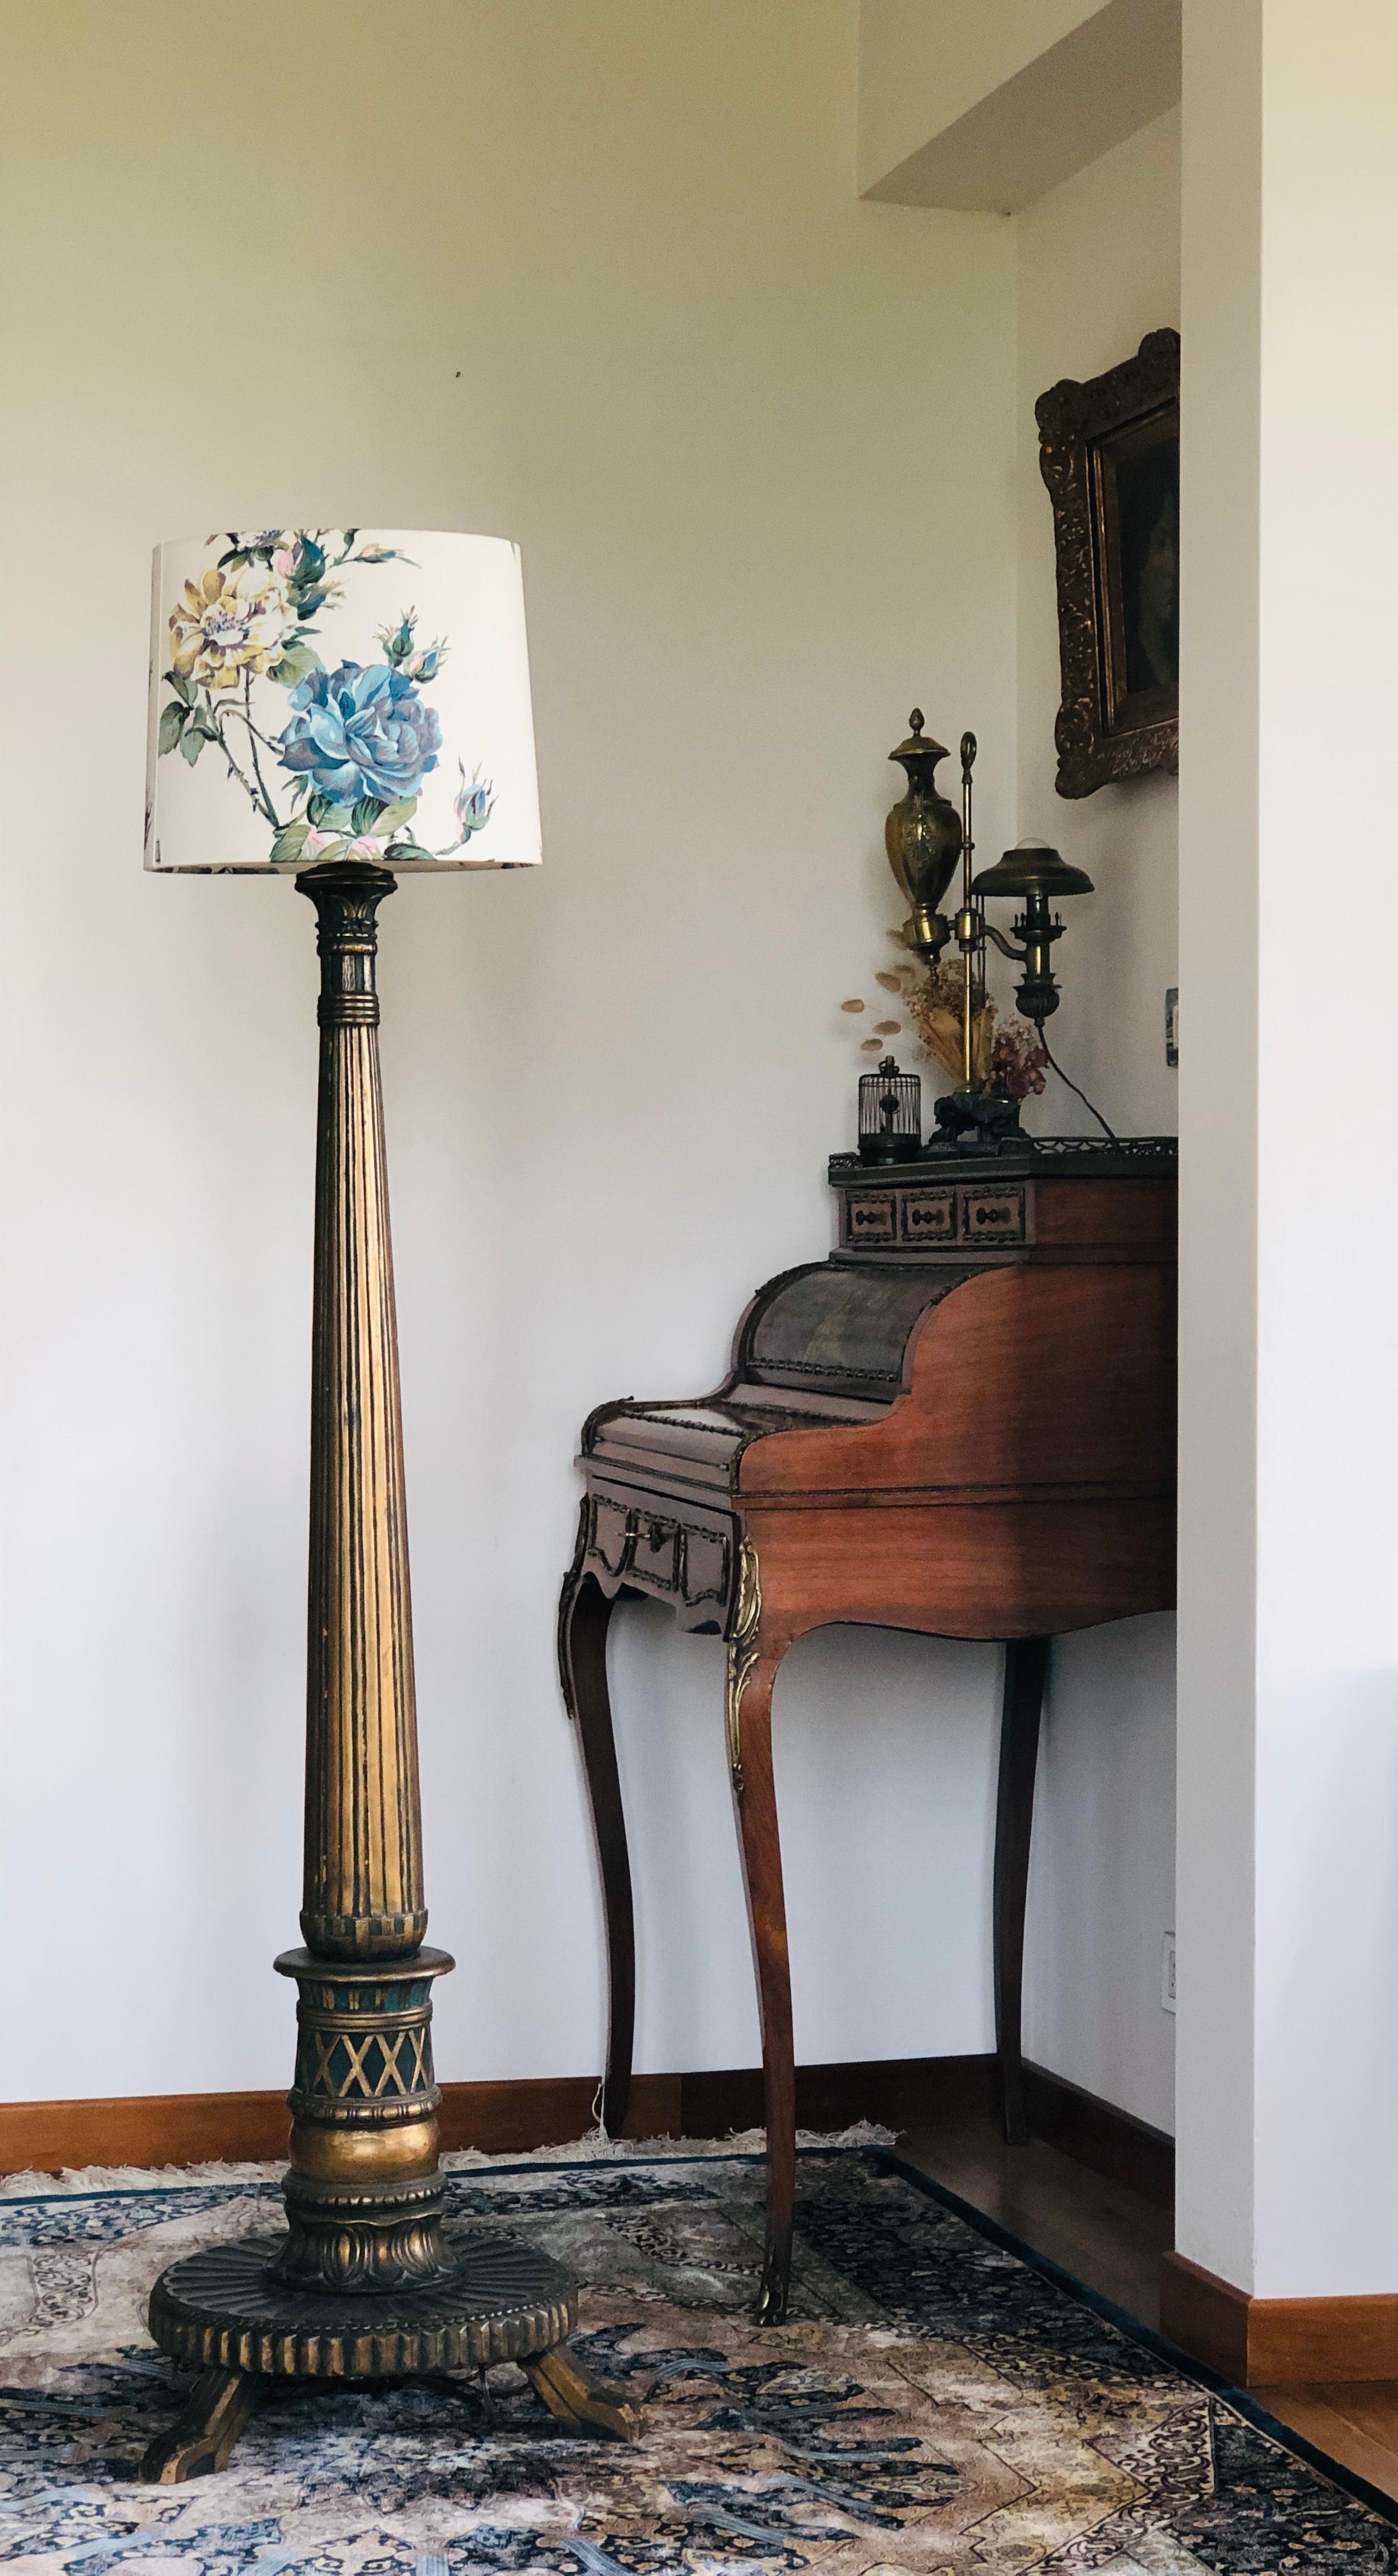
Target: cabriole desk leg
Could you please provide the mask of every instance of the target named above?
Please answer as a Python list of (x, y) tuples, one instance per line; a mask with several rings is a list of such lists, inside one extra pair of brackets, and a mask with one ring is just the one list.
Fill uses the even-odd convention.
[(729, 1762), (740, 1835), (759, 1994), (763, 2052), (767, 2150), (766, 2249), (758, 2309), (758, 2324), (782, 2324), (787, 2312), (792, 2255), (795, 2165), (794, 2049), (788, 1944), (771, 1741), (771, 1693), (786, 1644), (761, 1637), (761, 1596), (756, 1553), (747, 1540), (743, 1544), (739, 1599), (727, 1652), (727, 1723)]
[(585, 1568), (587, 1506), (584, 1502), (577, 1552), (560, 1598), (558, 1636), (560, 1677), (567, 1710), (577, 1723), (595, 1831), (602, 1884), (609, 1977), (609, 2034), (600, 2123), (608, 2138), (623, 2134), (631, 2084), (634, 2023), (635, 1963), (633, 1895), (607, 1676), (606, 1647), (614, 1601)]
[(996, 2034), (1003, 2132), (1008, 2143), (1022, 2143), (1028, 2135), (1024, 2100), (1022, 2054), (1022, 1993), (1024, 1938), (1033, 1813), (1042, 1707), (1051, 1641), (1046, 1636), (1011, 1640), (1006, 1643), (995, 1844), (993, 1907), (993, 1955)]

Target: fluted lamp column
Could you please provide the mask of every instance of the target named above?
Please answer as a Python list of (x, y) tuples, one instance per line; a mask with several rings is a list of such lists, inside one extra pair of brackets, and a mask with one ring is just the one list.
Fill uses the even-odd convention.
[(316, 906), (321, 972), (312, 1377), (304, 1895), (301, 1922), (306, 1947), (279, 1956), (276, 1967), (297, 1981), (299, 2040), (286, 2194), (290, 2240), (275, 2266), (279, 2280), (340, 2287), (429, 2282), (447, 2265), (430, 2035), (430, 1981), (454, 1964), (444, 1952), (427, 1950), (398, 1361), (377, 1032), (377, 909), (396, 884), (391, 872), (344, 860), (296, 880)]
[(290, 874), (315, 907), (321, 972), (313, 1311), (303, 1944), (274, 1963), (298, 1988), (298, 2031), (284, 2233), (211, 2247), (170, 2266), (152, 2290), (148, 2322), (157, 2345), (200, 2373), (182, 2417), (146, 2454), (142, 2477), (171, 2483), (222, 2463), (269, 2380), (387, 2380), (521, 2362), (551, 2410), (573, 2429), (633, 2435), (634, 2411), (560, 2349), (576, 2322), (575, 2284), (533, 2248), (453, 2230), (446, 2221), (431, 2043), (431, 1985), (454, 1961), (425, 1945), (425, 1905), (399, 1375), (378, 1042), (377, 913), (401, 874), (537, 864), (539, 837), (519, 555), (504, 540), (411, 532), (315, 529), (244, 532), (156, 551), (146, 864), (155, 872)]

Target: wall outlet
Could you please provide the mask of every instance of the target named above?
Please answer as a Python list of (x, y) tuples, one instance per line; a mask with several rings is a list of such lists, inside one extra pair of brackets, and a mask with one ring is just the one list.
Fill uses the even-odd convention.
[(1179, 1064), (1179, 987), (1166, 988), (1165, 1001), (1165, 1037), (1166, 1059), (1168, 1067), (1177, 1069)]
[(1172, 2016), (1176, 2010), (1176, 1943), (1174, 1932), (1166, 1932), (1163, 1938), (1161, 1986), (1161, 2008)]

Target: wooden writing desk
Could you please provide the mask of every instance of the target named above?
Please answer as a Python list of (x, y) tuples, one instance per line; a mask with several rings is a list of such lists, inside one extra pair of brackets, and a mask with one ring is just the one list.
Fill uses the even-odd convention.
[(1006, 1643), (993, 1899), (997, 2044), (1006, 2134), (1023, 2135), (1020, 2035), (1024, 1917), (1041, 1706), (1050, 1637), (1174, 1603), (1176, 1165), (1173, 1139), (1049, 1143), (1032, 1159), (977, 1159), (873, 1171), (841, 1156), (829, 1168), (840, 1205), (840, 1245), (828, 1259), (786, 1272), (758, 1291), (737, 1329), (731, 1373), (705, 1398), (604, 1404), (587, 1419), (580, 1462), (586, 1482), (576, 1552), (559, 1603), (559, 1655), (565, 1699), (579, 1726), (601, 1862), (610, 1976), (610, 2028), (602, 2123), (620, 2133), (630, 2085), (634, 2003), (633, 1903), (606, 1674), (606, 1635), (615, 1600), (633, 1596), (667, 1601), (684, 1627), (725, 1637), (727, 1743), (751, 1917), (761, 2013), (768, 2144), (768, 2229), (760, 2318), (779, 2323), (787, 2307), (794, 2185), (794, 2071), (789, 1966), (771, 1741), (772, 1684), (792, 1640), (818, 1626), (846, 1622)]

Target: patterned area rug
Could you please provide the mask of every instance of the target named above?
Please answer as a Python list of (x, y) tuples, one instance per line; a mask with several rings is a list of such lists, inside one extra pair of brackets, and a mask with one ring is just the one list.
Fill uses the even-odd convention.
[(792, 2321), (766, 2333), (751, 2327), (762, 2236), (762, 2165), (742, 2156), (459, 2170), (452, 2181), (453, 2220), (527, 2236), (589, 2282), (578, 2341), (594, 2365), (642, 2400), (645, 2436), (635, 2447), (569, 2439), (511, 2369), (496, 2372), (488, 2398), (466, 2384), (340, 2395), (279, 2391), (253, 2419), (227, 2470), (172, 2490), (134, 2484), (141, 2449), (178, 2409), (184, 2382), (148, 2342), (143, 2306), (155, 2272), (194, 2245), (266, 2230), (280, 2210), (274, 2183), (152, 2178), (150, 2186), (0, 2202), (0, 2563), (18, 2576), (139, 2566), (223, 2576), (477, 2576), (477, 2571), (553, 2571), (553, 2576), (944, 2576), (1090, 2567), (1108, 2576), (1394, 2575), (1398, 2541), (1393, 2523), (1271, 2436), (1242, 2403), (1203, 2386), (965, 2217), (878, 2150), (802, 2158)]

